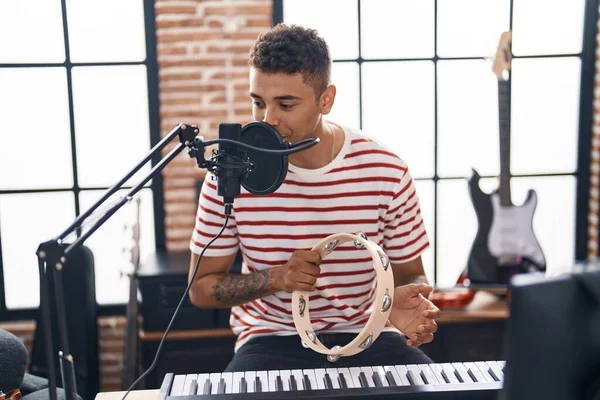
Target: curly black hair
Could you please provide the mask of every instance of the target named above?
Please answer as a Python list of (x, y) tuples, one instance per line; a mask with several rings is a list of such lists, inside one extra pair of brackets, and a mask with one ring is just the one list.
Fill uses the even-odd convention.
[(330, 83), (331, 69), (332, 62), (328, 45), (316, 30), (295, 25), (288, 25), (280, 23), (267, 32), (260, 35), (250, 51), (249, 65), (264, 73), (281, 73), (294, 74), (299, 73), (303, 75), (304, 82), (315, 90), (317, 100)]

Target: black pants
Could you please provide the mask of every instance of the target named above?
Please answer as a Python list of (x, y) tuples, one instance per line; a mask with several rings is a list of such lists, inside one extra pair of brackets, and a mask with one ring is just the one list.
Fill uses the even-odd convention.
[[(299, 335), (283, 336), (268, 336), (251, 339), (238, 350), (224, 372), (301, 369), (330, 368), (367, 366), (378, 366), (433, 363), (433, 361), (420, 349), (409, 347), (402, 336), (393, 332), (382, 332), (371, 347), (353, 356), (341, 357), (335, 362), (329, 362), (326, 355), (320, 354), (309, 348), (303, 348)], [(343, 346), (351, 342), (357, 335), (353, 333), (318, 333), (318, 338), (328, 349), (336, 345)]]

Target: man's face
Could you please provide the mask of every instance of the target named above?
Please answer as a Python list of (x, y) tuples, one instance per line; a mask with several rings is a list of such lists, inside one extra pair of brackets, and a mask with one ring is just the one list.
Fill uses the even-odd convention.
[(316, 100), (314, 89), (305, 83), (301, 74), (267, 73), (261, 72), (251, 67), (250, 76), (250, 96), (253, 102), (252, 110), (254, 120), (267, 122), (275, 127), (285, 140), (293, 143), (313, 135), (318, 125), (321, 115), (320, 101)]

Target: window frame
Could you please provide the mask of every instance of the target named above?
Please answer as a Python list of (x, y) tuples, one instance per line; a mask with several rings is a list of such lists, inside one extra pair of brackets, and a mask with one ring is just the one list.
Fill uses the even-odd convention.
[[(77, 177), (77, 162), (73, 99), (72, 72), (72, 67), (90, 66), (145, 65), (147, 72), (150, 148), (154, 147), (161, 139), (159, 105), (159, 82), (155, 15), (154, 0), (143, 0), (146, 57), (144, 61), (134, 62), (94, 62), (74, 63), (70, 61), (69, 37), (66, 0), (61, 0), (63, 31), (65, 51), (65, 61), (61, 63), (26, 63), (0, 64), (0, 68), (59, 67), (66, 67), (68, 100), (70, 127), (71, 151), (73, 170), (73, 187), (66, 189), (62, 188), (56, 189), (0, 190), (0, 195), (9, 194), (15, 194), (61, 192), (71, 193), (75, 198), (75, 215), (80, 215), (83, 211), (80, 206), (79, 194), (84, 191), (99, 190), (105, 190), (109, 187), (92, 187), (80, 188)], [(154, 206), (154, 221), (155, 247), (156, 251), (164, 251), (166, 247), (165, 239), (163, 179), (161, 173), (152, 178), (152, 183), (144, 188), (151, 188)], [(4, 266), (2, 256), (2, 233), (0, 230), (0, 322), (36, 319), (39, 308), (7, 309), (4, 276)], [(99, 316), (120, 315), (125, 315), (126, 304), (99, 305)], [(153, 167), (163, 158), (159, 152), (152, 158), (151, 162)], [(124, 190), (133, 186), (123, 186)], [(56, 227), (58, 234), (61, 227)]]
[[(590, 172), (594, 87), (596, 54), (597, 48), (596, 37), (598, 28), (599, 0), (586, 0), (584, 6), (583, 39), (581, 52), (573, 54), (552, 54), (521, 56), (513, 55), (513, 59), (576, 57), (581, 59), (580, 97), (577, 157), (576, 170), (572, 173), (511, 174), (511, 177), (572, 176), (576, 179), (575, 242), (575, 261), (585, 261), (588, 256), (588, 222), (590, 187)], [(363, 59), (361, 45), (361, 2), (367, 0), (357, 0), (358, 36), (358, 59), (334, 59), (333, 62), (357, 62), (359, 71), (359, 114), (360, 128), (363, 128), (362, 64), (375, 62), (414, 61), (434, 61), (434, 176), (430, 178), (419, 178), (414, 180), (432, 181), (434, 185), (434, 231), (432, 237), (434, 243), (432, 247), (434, 264), (434, 280), (438, 282), (438, 269), (437, 260), (439, 241), (437, 236), (439, 220), (437, 207), (438, 197), (438, 181), (443, 180), (465, 179), (465, 176), (438, 177), (438, 91), (437, 62), (447, 60), (481, 60), (483, 57), (438, 57), (437, 34), (438, 25), (437, 20), (438, 0), (434, 0), (434, 56), (430, 58), (409, 58)], [(273, 0), (273, 26), (284, 21), (284, 0)], [(513, 29), (514, 0), (510, 0), (509, 19), (509, 30)], [(498, 178), (493, 175), (485, 175), (481, 178)], [(600, 225), (597, 230), (600, 234)]]

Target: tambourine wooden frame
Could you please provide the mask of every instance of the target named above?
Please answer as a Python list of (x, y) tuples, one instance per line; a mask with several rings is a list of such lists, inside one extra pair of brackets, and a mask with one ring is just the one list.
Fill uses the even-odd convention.
[(295, 290), (292, 294), (292, 311), (295, 326), (301, 338), (303, 345), (319, 353), (328, 355), (329, 361), (336, 361), (339, 357), (355, 355), (370, 347), (380, 334), (387, 322), (392, 307), (394, 292), (394, 279), (390, 261), (380, 246), (366, 238), (364, 234), (360, 232), (355, 234), (347, 233), (339, 233), (328, 236), (315, 245), (312, 250), (319, 252), (323, 260), (341, 245), (350, 241), (358, 248), (365, 248), (371, 255), (376, 276), (376, 294), (372, 312), (366, 324), (359, 334), (349, 343), (344, 346), (333, 346), (330, 350), (322, 344), (315, 333), (310, 319), (309, 304), (309, 292)]

